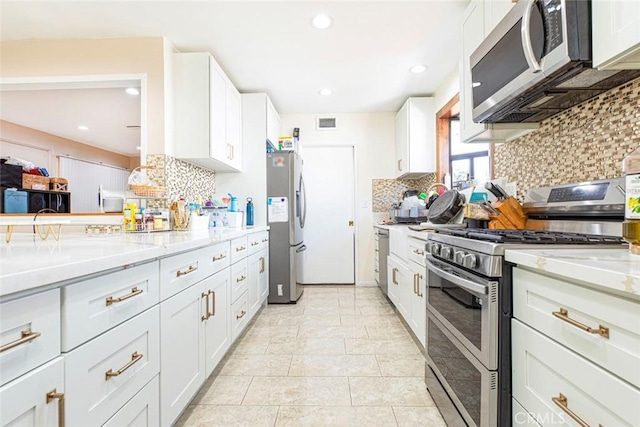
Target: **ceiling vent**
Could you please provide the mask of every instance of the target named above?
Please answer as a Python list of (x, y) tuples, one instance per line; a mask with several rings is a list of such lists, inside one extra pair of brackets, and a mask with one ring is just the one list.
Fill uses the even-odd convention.
[(317, 122), (316, 129), (319, 130), (336, 130), (337, 128), (337, 121), (336, 117), (317, 117)]

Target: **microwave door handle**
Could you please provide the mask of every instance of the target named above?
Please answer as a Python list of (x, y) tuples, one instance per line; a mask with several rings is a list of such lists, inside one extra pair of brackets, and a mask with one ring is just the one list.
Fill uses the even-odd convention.
[(538, 0), (528, 0), (525, 11), (523, 15), (521, 26), (521, 33), (522, 45), (525, 57), (530, 68), (535, 73), (541, 72), (542, 70), (540, 63), (536, 60), (531, 41), (530, 24), (531, 16), (534, 5)]
[(488, 293), (487, 286), (479, 284), (452, 274), (443, 270), (435, 265), (427, 258), (428, 267), (427, 268), (442, 278), (447, 280), (462, 288), (471, 293), (481, 298)]

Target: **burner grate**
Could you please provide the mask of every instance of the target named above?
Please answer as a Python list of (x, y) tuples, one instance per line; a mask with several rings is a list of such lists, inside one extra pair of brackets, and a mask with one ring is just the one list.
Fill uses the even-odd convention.
[(463, 229), (444, 229), (434, 230), (438, 233), (467, 238), (475, 240), (486, 241), (496, 243), (514, 243), (537, 244), (624, 244), (622, 237), (598, 235), (534, 230), (507, 230), (485, 229), (475, 229), (471, 228)]

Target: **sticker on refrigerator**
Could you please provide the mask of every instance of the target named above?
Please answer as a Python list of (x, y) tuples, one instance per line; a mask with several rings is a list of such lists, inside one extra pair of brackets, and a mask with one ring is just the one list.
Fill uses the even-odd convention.
[(269, 197), (267, 201), (268, 209), (268, 222), (288, 222), (289, 216), (288, 197)]
[(283, 156), (273, 156), (272, 163), (274, 168), (275, 167), (285, 167), (285, 157)]

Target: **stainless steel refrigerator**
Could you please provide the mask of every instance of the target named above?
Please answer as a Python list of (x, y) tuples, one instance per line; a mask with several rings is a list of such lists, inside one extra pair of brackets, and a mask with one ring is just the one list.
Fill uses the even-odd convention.
[(301, 295), (303, 290), (300, 284), (303, 270), (303, 259), (306, 248), (304, 244), (303, 231), (305, 225), (306, 211), (306, 202), (304, 181), (302, 172), (303, 168), (303, 160), (296, 151), (279, 151), (267, 154), (267, 220), (270, 228), (269, 263), (269, 303), (295, 303)]

